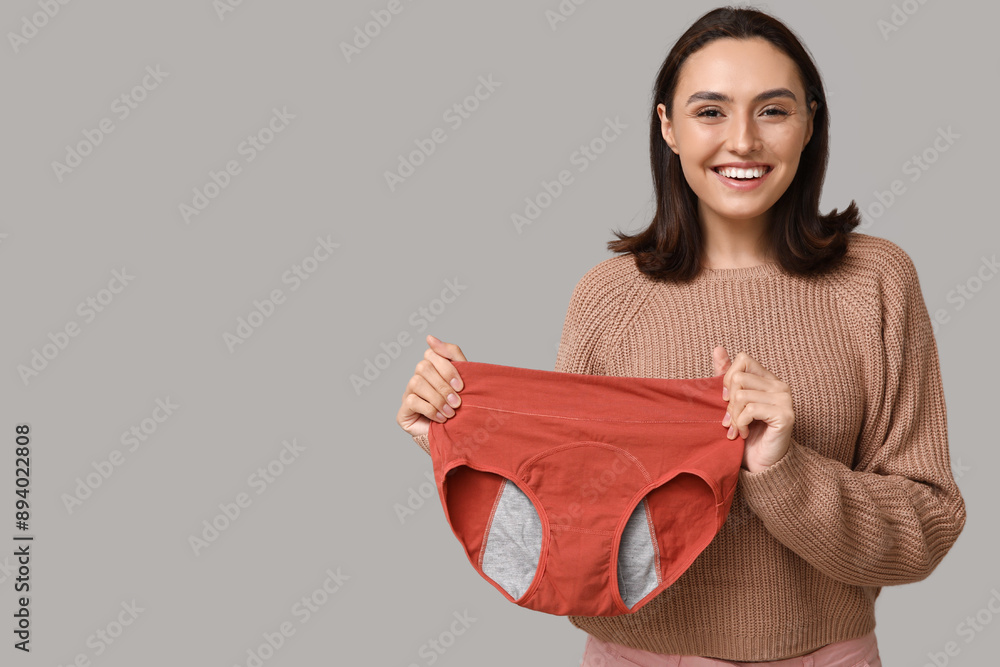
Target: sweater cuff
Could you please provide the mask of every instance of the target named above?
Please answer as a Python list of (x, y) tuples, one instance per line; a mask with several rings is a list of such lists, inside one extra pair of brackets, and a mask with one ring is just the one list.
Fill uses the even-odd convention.
[(795, 497), (803, 491), (803, 481), (807, 475), (807, 460), (808, 454), (805, 447), (792, 438), (789, 447), (784, 456), (765, 470), (753, 473), (741, 468), (739, 475), (739, 483), (748, 501), (753, 505), (775, 499)]
[(430, 455), (429, 439), (427, 434), (421, 435), (411, 436), (414, 441), (429, 455)]

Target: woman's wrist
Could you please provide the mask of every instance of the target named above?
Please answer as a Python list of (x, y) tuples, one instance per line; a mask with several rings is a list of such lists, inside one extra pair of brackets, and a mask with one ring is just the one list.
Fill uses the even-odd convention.
[(766, 471), (787, 457), (792, 447), (791, 437), (788, 442), (779, 458), (775, 461), (768, 463), (762, 463), (748, 459), (745, 463), (741, 464), (741, 469), (749, 473), (754, 474)]

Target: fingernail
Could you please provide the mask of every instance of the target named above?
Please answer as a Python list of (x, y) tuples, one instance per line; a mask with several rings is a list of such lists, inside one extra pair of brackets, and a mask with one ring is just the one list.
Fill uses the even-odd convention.
[(722, 425), (727, 427), (730, 423), (730, 414), (727, 412), (724, 417), (722, 421)]
[(436, 418), (440, 421), (444, 421), (447, 419), (439, 410), (436, 415)]
[(728, 400), (728, 389), (725, 385), (722, 391), (723, 400)]
[(456, 391), (460, 391), (461, 389), (461, 384), (457, 378), (451, 378), (450, 383)]
[(733, 440), (735, 432), (735, 428), (734, 426), (730, 426), (728, 433), (728, 438)]
[(456, 413), (454, 409), (447, 405), (446, 405), (440, 410), (449, 418), (454, 417)]
[(448, 404), (454, 407), (458, 407), (459, 403), (458, 397), (454, 394), (448, 394), (446, 398)]

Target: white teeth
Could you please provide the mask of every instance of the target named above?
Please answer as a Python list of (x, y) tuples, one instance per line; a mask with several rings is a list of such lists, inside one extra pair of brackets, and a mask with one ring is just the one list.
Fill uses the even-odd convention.
[(766, 173), (770, 169), (767, 167), (756, 167), (748, 169), (723, 167), (714, 170), (727, 178), (746, 179), (757, 178)]

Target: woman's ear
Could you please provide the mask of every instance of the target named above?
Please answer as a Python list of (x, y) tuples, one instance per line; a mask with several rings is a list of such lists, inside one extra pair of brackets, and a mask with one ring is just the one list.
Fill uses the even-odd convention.
[(665, 116), (665, 107), (662, 103), (657, 105), (657, 112), (661, 122), (661, 133), (665, 141), (673, 152), (676, 154), (678, 153), (676, 141), (673, 133), (672, 122)]

